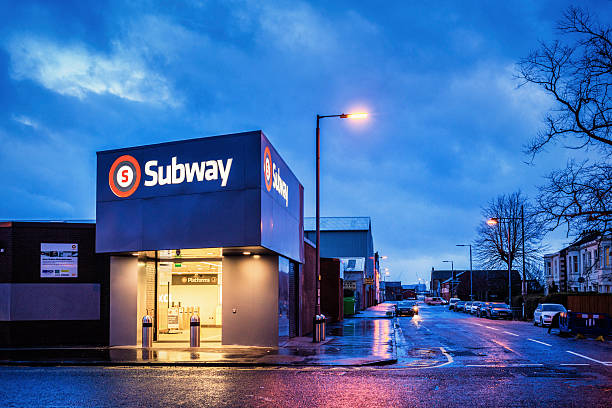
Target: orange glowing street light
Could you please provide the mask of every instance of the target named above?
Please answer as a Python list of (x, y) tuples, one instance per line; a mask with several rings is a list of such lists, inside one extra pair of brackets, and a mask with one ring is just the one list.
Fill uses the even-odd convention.
[(368, 117), (368, 113), (351, 113), (349, 114), (343, 114), (339, 115), (340, 118), (359, 119)]
[(499, 221), (498, 218), (492, 217), (494, 218), (489, 218), (486, 222), (489, 226), (493, 226), (497, 225)]

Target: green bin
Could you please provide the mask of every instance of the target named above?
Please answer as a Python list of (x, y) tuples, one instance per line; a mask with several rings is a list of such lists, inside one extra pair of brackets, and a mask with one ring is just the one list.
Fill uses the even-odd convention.
[(356, 313), (355, 308), (355, 298), (353, 297), (344, 297), (344, 315), (346, 316), (353, 315)]

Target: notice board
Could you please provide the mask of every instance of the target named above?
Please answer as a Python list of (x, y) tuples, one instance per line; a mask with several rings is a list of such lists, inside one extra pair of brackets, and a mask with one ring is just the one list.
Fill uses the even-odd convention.
[(40, 278), (74, 278), (78, 277), (78, 244), (74, 243), (41, 243), (40, 266)]

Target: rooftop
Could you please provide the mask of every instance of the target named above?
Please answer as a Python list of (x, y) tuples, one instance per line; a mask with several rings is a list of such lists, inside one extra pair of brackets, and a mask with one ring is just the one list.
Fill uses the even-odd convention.
[[(320, 217), (320, 229), (323, 231), (368, 231), (371, 225), (371, 221), (370, 217)], [(316, 222), (315, 217), (304, 217), (304, 231), (316, 231)]]

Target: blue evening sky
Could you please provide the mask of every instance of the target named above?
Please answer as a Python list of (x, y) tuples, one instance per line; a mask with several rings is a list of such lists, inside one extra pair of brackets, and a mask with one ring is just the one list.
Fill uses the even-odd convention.
[[(473, 241), (477, 225), (482, 222), (480, 207), (495, 195), (520, 189), (532, 197), (546, 172), (563, 165), (573, 152), (553, 146), (530, 166), (521, 148), (535, 133), (552, 100), (535, 88), (519, 88), (513, 77), (515, 62), (537, 46), (539, 40), (553, 39), (553, 28), (569, 1), (396, 1), (128, 1), (0, 1), (0, 219), (95, 219), (95, 152), (100, 150), (257, 129), (263, 130), (305, 187), (305, 216), (314, 216), (314, 155), (315, 115), (357, 111), (372, 112), (366, 121), (327, 119), (322, 122), (322, 216), (372, 216), (375, 248), (389, 258), (381, 265), (391, 270), (389, 279), (410, 282), (427, 277), (431, 267), (447, 268), (442, 259), (454, 259), (456, 268), (468, 267), (467, 251), (454, 245)], [(612, 3), (604, 0), (579, 2), (604, 21), (612, 21)], [(548, 237), (554, 250), (564, 239), (559, 232)]]

